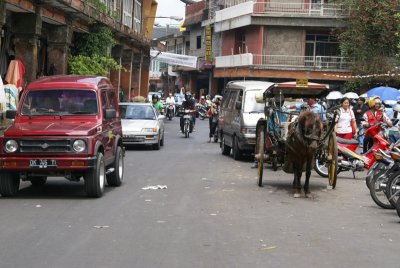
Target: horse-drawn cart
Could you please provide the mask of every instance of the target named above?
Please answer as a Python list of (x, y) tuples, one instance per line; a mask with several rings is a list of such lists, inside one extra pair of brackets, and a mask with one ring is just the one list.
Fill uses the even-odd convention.
[[(258, 177), (258, 186), (262, 187), (263, 176), (265, 171), (264, 166), (266, 163), (271, 165), (273, 170), (277, 171), (278, 165), (282, 166), (284, 171), (288, 173), (295, 173), (295, 184), (296, 178), (296, 173), (293, 169), (292, 157), (288, 157), (290, 152), (295, 153), (294, 157), (300, 159), (307, 156), (308, 149), (306, 140), (314, 140), (317, 145), (312, 151), (313, 165), (315, 161), (318, 165), (323, 165), (328, 169), (329, 185), (334, 189), (336, 185), (337, 173), (338, 167), (336, 137), (334, 132), (334, 128), (337, 114), (337, 109), (322, 109), (322, 111), (325, 121), (320, 123), (321, 127), (318, 137), (309, 134), (305, 135), (303, 140), (304, 146), (298, 149), (288, 140), (292, 141), (299, 115), (302, 111), (287, 109), (301, 106), (306, 110), (308, 105), (302, 105), (298, 102), (303, 98), (318, 97), (322, 97), (328, 95), (328, 86), (323, 84), (307, 83), (299, 86), (296, 82), (287, 82), (285, 83), (278, 83), (272, 88), (266, 91), (261, 95), (257, 96), (257, 102), (263, 102), (265, 105), (264, 113), (266, 118), (260, 118), (257, 123), (256, 130), (256, 148), (255, 157), (257, 161)], [(301, 171), (306, 171), (306, 183), (308, 192), (308, 181), (310, 172), (310, 164), (303, 161)], [(301, 172), (298, 179), (300, 184)]]

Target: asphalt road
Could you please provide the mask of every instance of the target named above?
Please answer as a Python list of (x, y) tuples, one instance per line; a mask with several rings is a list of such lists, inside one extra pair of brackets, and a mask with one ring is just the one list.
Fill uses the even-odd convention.
[[(117, 188), (107, 188), (104, 196), (99, 199), (86, 199), (82, 182), (74, 183), (58, 178), (51, 179), (44, 187), (36, 189), (23, 182), (17, 198), (0, 198), (0, 267), (194, 267), (400, 267), (399, 248), (400, 244), (399, 219), (394, 211), (380, 209), (373, 203), (360, 173), (355, 181), (349, 173), (339, 177), (336, 190), (327, 190), (327, 181), (313, 172), (310, 183), (312, 198), (292, 198), (292, 175), (266, 169), (264, 187), (260, 188), (256, 185), (256, 170), (251, 168), (251, 157), (239, 162), (221, 154), (218, 144), (207, 143), (208, 121), (197, 120), (196, 132), (187, 139), (178, 132), (178, 118), (166, 122), (166, 133), (165, 146), (158, 152), (144, 147), (127, 149), (125, 161), (125, 173), (123, 185)], [(165, 185), (167, 189), (145, 190), (147, 186)]]

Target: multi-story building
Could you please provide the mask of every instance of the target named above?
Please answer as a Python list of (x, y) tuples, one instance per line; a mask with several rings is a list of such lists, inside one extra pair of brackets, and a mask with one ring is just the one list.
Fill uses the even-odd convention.
[(150, 55), (149, 57), (150, 42), (157, 6), (157, 0), (100, 0), (96, 1), (86, 0), (0, 0), (0, 74), (3, 75), (11, 58), (15, 58), (21, 60), (25, 67), (24, 81), (29, 82), (34, 80), (39, 72), (46, 74), (51, 70), (52, 74), (67, 74), (67, 68), (69, 51), (73, 46), (75, 33), (87, 33), (91, 24), (98, 23), (111, 29), (117, 44), (111, 49), (110, 54), (124, 67), (120, 70), (111, 72), (110, 77), (114, 85), (124, 91), (126, 99), (132, 91), (136, 95), (146, 95), (148, 86)]
[(215, 58), (214, 77), (226, 80), (247, 78), (266, 79), (271, 81), (303, 79), (307, 79), (312, 81), (329, 83), (331, 87), (340, 86), (350, 74), (348, 60), (340, 56), (339, 43), (331, 30), (346, 26), (346, 18), (350, 15), (347, 7), (337, 3), (340, 1), (323, 0), (213, 0), (218, 2), (221, 9), (215, 12), (214, 31), (221, 34), (221, 54)]
[[(178, 92), (180, 88), (180, 75), (177, 73), (172, 71), (172, 66), (167, 63), (158, 61), (156, 57), (155, 59), (151, 59), (150, 68), (150, 83), (149, 87), (151, 91), (162, 91), (166, 96), (168, 92)], [(158, 51), (166, 52), (176, 54), (185, 54), (184, 40), (185, 40), (184, 36), (180, 30), (179, 25), (168, 24), (165, 26), (155, 26), (153, 32), (153, 48), (157, 47)]]

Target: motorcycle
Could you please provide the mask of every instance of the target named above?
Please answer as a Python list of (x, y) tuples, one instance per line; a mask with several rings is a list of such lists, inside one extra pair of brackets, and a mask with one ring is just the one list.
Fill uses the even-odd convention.
[(180, 123), (182, 132), (185, 136), (185, 138), (188, 138), (190, 134), (193, 130), (193, 115), (192, 115), (194, 111), (192, 110), (185, 109), (180, 111), (181, 121)]
[[(380, 122), (368, 128), (363, 134), (373, 137), (373, 146), (364, 154), (359, 154), (355, 152), (358, 146), (358, 141), (353, 139), (352, 140), (348, 140), (337, 137), (338, 161), (338, 174), (343, 171), (353, 171), (353, 176), (355, 179), (355, 171), (362, 171), (365, 169), (370, 169), (375, 161), (374, 155), (380, 148), (383, 152), (389, 150), (390, 144), (383, 136), (380, 132), (384, 130), (385, 126), (382, 122)], [(328, 172), (324, 168), (324, 163), (321, 163), (318, 157), (315, 162), (315, 169), (319, 175), (324, 177), (328, 177)]]
[(175, 112), (175, 108), (174, 104), (170, 103), (166, 105), (166, 116), (170, 121), (174, 116)]
[(389, 179), (396, 170), (398, 165), (395, 165), (395, 162), (388, 153), (379, 150), (374, 156), (376, 161), (370, 169), (367, 174), (367, 185), (369, 189), (371, 197), (376, 204), (382, 208), (386, 209), (390, 209), (394, 208), (393, 202), (390, 202), (387, 196), (387, 187)]

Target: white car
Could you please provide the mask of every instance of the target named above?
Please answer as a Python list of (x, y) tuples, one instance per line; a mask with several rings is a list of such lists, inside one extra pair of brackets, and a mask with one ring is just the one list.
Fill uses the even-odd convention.
[(154, 107), (149, 103), (129, 102), (119, 103), (120, 114), (122, 126), (123, 142), (126, 145), (151, 145), (154, 149), (159, 150), (164, 144), (164, 122), (165, 116), (159, 114)]

